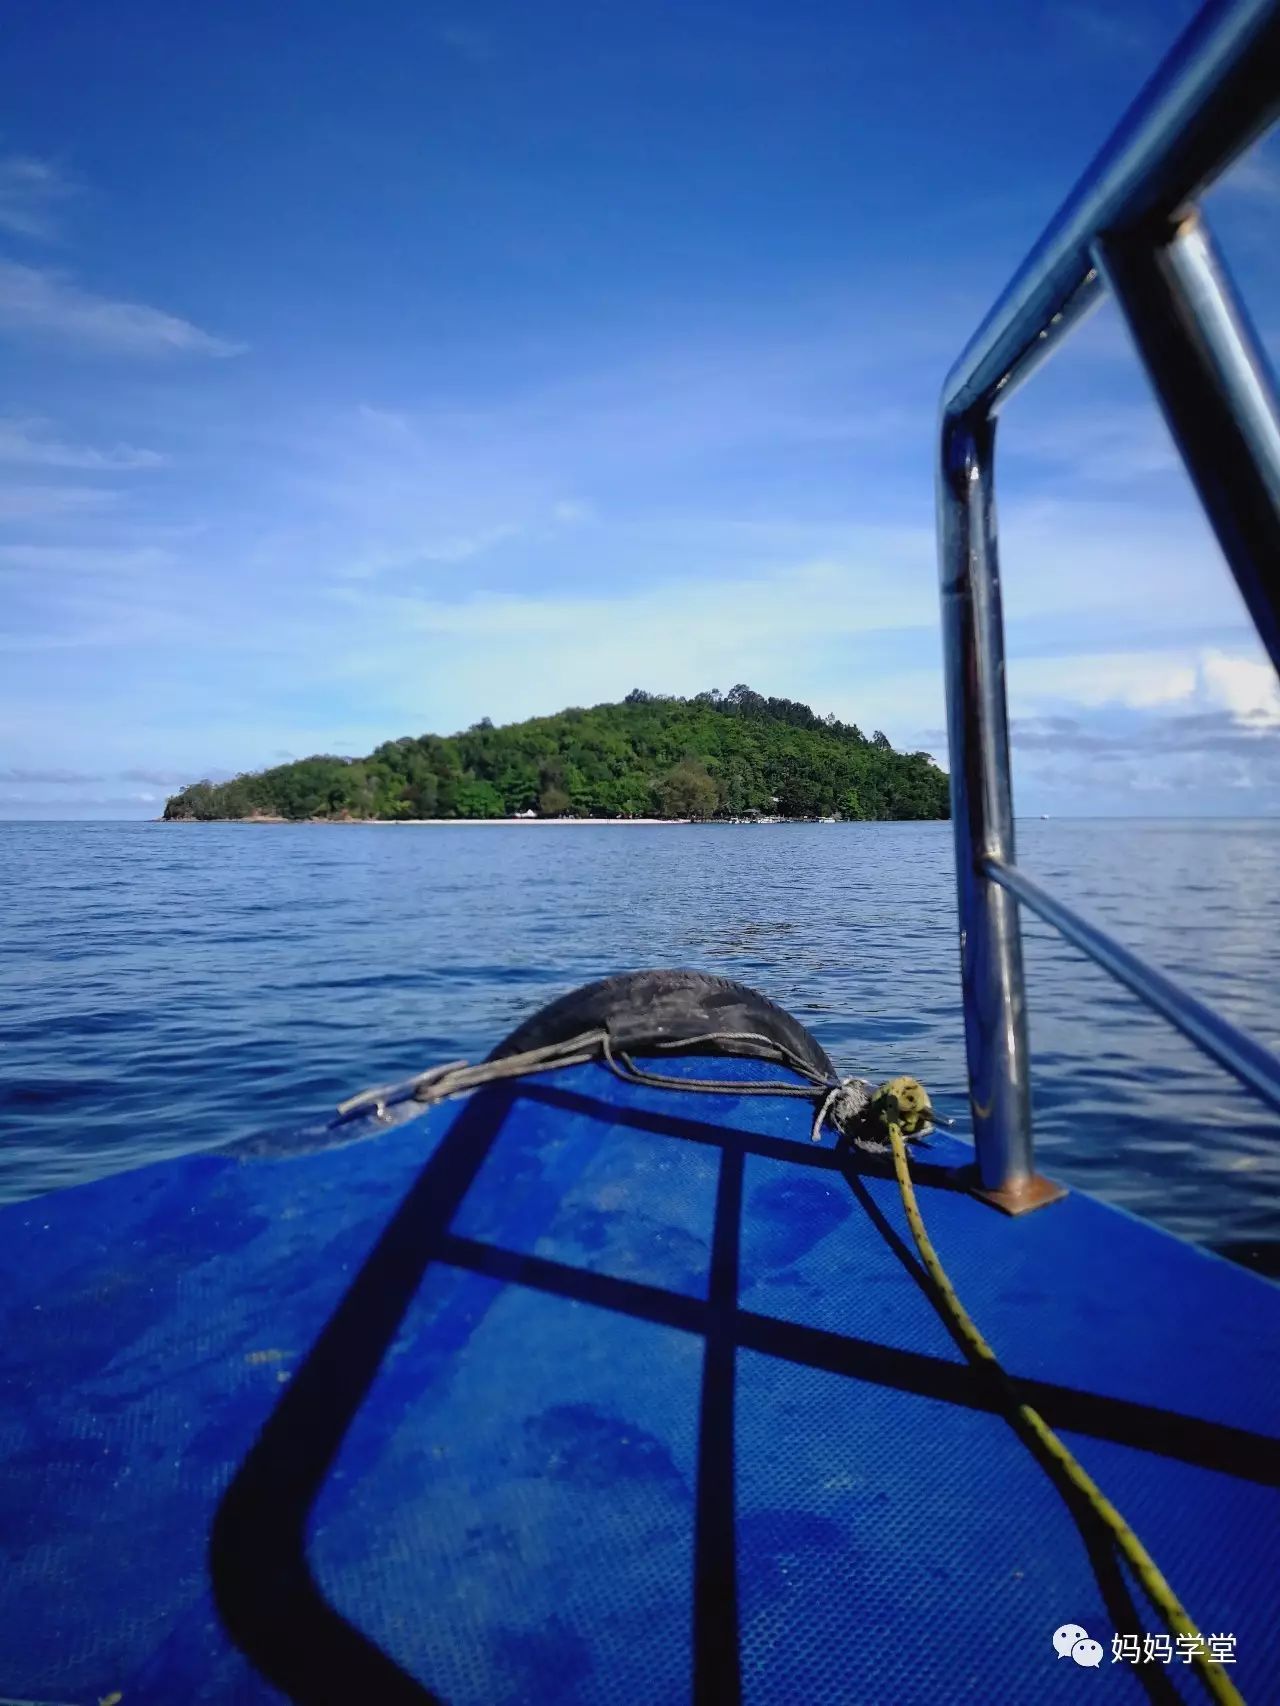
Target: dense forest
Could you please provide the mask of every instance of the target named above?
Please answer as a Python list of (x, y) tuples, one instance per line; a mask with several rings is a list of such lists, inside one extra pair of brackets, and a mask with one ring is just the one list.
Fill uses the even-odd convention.
[(166, 801), (166, 820), (280, 817), (293, 820), (346, 819), (494, 818), (532, 812), (540, 816), (710, 818), (755, 814), (796, 818), (925, 819), (948, 816), (948, 778), (925, 753), (900, 754), (879, 730), (868, 739), (857, 727), (817, 715), (806, 705), (737, 686), (725, 695), (709, 690), (689, 700), (634, 691), (624, 700), (496, 728), (487, 718), (455, 736), (406, 737), (385, 743), (364, 759), (317, 756), (217, 783), (195, 781)]

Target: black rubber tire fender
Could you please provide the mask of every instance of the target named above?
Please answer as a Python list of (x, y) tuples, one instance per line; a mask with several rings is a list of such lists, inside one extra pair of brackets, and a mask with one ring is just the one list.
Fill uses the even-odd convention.
[[(693, 970), (659, 969), (622, 974), (587, 984), (546, 1005), (512, 1031), (488, 1056), (491, 1061), (564, 1041), (587, 1031), (607, 1027), (617, 1048), (642, 1055), (656, 1043), (695, 1037), (710, 1032), (760, 1034), (784, 1046), (818, 1073), (835, 1081), (835, 1069), (823, 1048), (802, 1024), (764, 995), (744, 984)], [(742, 1054), (751, 1050), (727, 1044), (692, 1051), (711, 1054)]]

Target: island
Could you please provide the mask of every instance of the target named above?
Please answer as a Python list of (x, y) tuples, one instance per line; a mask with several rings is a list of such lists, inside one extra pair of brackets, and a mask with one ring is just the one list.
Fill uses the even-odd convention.
[(871, 735), (793, 700), (764, 696), (741, 684), (724, 694), (712, 689), (688, 699), (634, 690), (623, 700), (497, 727), (487, 717), (459, 734), (408, 736), (386, 742), (365, 758), (319, 755), (221, 781), (195, 780), (167, 800), (164, 821), (359, 821), (608, 819), (613, 820), (922, 820), (949, 816), (948, 778), (927, 752), (898, 752), (879, 730)]

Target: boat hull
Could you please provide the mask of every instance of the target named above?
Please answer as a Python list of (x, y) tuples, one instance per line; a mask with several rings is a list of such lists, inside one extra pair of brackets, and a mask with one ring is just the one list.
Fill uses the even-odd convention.
[[(1103, 1643), (1108, 1700), (1147, 1697), (1137, 1671), (1111, 1658), (1111, 1636), (1160, 1628), (1088, 1518), (1066, 1502), (955, 1345), (913, 1263), (895, 1186), (880, 1162), (810, 1142), (806, 1102), (642, 1088), (592, 1064), (476, 1094), (385, 1127), (372, 1120), (152, 1166), (0, 1212), (6, 1304), (0, 1368), (8, 1449), (0, 1588), (0, 1690), (21, 1699), (217, 1702), (279, 1699), (477, 1702), (1074, 1700), (1088, 1683), (1052, 1647), (1054, 1629), (1074, 1622)], [(1276, 1699), (1280, 1656), (1271, 1608), (1280, 1567), (1280, 1292), (1264, 1281), (1081, 1195), (1014, 1221), (966, 1193), (967, 1146), (939, 1136), (917, 1167), (922, 1210), (962, 1298), (1033, 1400), (1133, 1524), (1205, 1632), (1234, 1634), (1237, 1682), (1247, 1699)], [(777, 1078), (778, 1067), (717, 1059), (716, 1075)]]

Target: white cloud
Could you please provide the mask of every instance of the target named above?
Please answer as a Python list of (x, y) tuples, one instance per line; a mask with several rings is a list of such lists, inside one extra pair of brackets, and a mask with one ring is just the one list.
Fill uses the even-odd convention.
[(1182, 460), (1154, 404), (1128, 406), (1096, 403), (1092, 406), (1058, 407), (1019, 423), (1019, 431), (1010, 434), (1004, 450), (1006, 464), (1041, 463), (1054, 478), (1069, 476), (1073, 487), (1077, 481), (1090, 481), (1104, 487), (1131, 487), (1136, 480), (1182, 472)]
[(432, 565), (450, 565), (466, 562), (486, 554), (501, 544), (519, 536), (525, 530), (517, 525), (504, 523), (470, 532), (424, 538), (406, 546), (394, 549), (377, 549), (358, 556), (339, 570), (340, 579), (365, 580), (380, 574)]
[(870, 548), (865, 563), (820, 559), (754, 577), (699, 583), (666, 578), (622, 593), (605, 580), (595, 589), (550, 594), (488, 593), (458, 602), (348, 586), (329, 593), (345, 617), (340, 623), (347, 645), (326, 657), (326, 679), (360, 683), (361, 698), (375, 696), (388, 729), (456, 728), (484, 713), (506, 722), (561, 707), (620, 698), (634, 686), (676, 694), (743, 681), (894, 735), (941, 716), (941, 691), (931, 585), (913, 598), (891, 563), (881, 567)]
[(386, 570), (405, 569), (428, 564), (457, 564), (481, 557), (512, 541), (541, 534), (551, 525), (560, 528), (579, 526), (593, 519), (593, 510), (584, 501), (562, 500), (550, 505), (549, 519), (545, 519), (536, 510), (521, 522), (505, 522), (458, 533), (425, 538), (402, 549), (361, 559), (347, 572), (354, 578), (363, 578)]
[(1047, 710), (1070, 707), (1142, 710), (1223, 711), (1255, 727), (1280, 726), (1280, 685), (1270, 661), (1258, 650), (1231, 652), (1218, 648), (1186, 647), (1162, 651), (1097, 653), (1010, 660), (1008, 665), (1010, 701), (1015, 715), (1041, 715)]
[(1206, 522), (1188, 493), (1185, 502), (1098, 501), (1073, 494), (1049, 497), (1011, 497), (1004, 501), (1000, 521), (1001, 582), (1006, 616), (1011, 624), (1033, 617), (1106, 621), (1097, 631), (1123, 638), (1176, 624), (1200, 635), (1212, 600), (1240, 607)]
[[(745, 680), (916, 746), (942, 715), (935, 549), (926, 488), (887, 459), (912, 422), (873, 412), (858, 423), (875, 441), (858, 464), (841, 452), (838, 486), (812, 461), (826, 437), (842, 436), (861, 370), (823, 337), (820, 350), (698, 345), (592, 376), (568, 358), (556, 383), (515, 382), (469, 403), (440, 379), (405, 373), (382, 408), (281, 393), (278, 413), (231, 421), (183, 385), (165, 430), (209, 480), (148, 482), (113, 478), (126, 498), (116, 514), (69, 514), (66, 529), (26, 529), (0, 557), (17, 619), (9, 623), (6, 706), (27, 692), (46, 724), (51, 693), (65, 718), (93, 731), (92, 749), (51, 754), (58, 762), (183, 767), (189, 751), (248, 766), (283, 752), (334, 750), (358, 721), (357, 751), (395, 733), (460, 727), (487, 713), (502, 721), (623, 695), (633, 685), (681, 694)], [(1231, 668), (1242, 610), (1207, 628), (1208, 591), (1229, 585), (1204, 524), (1169, 509), (1154, 484), (1165, 449), (1136, 413), (1106, 429), (1090, 492), (1037, 503), (1038, 477), (1001, 486), (1014, 701), (1096, 707), (1098, 719), (1174, 717), (1177, 709), (1257, 697), (1256, 679)], [(66, 420), (0, 422), (17, 467), (108, 472), (147, 465), (151, 415), (126, 391), (122, 413), (92, 432)], [(1032, 461), (1070, 462), (1074, 439), (1059, 423), (1029, 448)], [(1081, 654), (1018, 663), (1020, 646)], [(929, 424), (923, 411), (912, 456), (927, 456)], [(1134, 503), (1120, 477), (1150, 476)]]
[(1280, 684), (1269, 659), (1229, 654), (1219, 650), (1209, 650), (1200, 658), (1197, 684), (1201, 696), (1210, 704), (1223, 707), (1245, 722), (1262, 727), (1280, 726)]
[(1097, 811), (1099, 799), (1125, 810), (1131, 797), (1178, 795), (1180, 809), (1224, 811), (1228, 795), (1252, 794), (1251, 806), (1273, 807), (1280, 795), (1280, 696), (1271, 664), (1256, 647), (1246, 652), (1207, 648), (1186, 653), (1044, 659), (1015, 677), (1012, 734), (1017, 772), (1036, 790), (1047, 790), (1062, 803)]
[(49, 241), (57, 238), (59, 227), (58, 215), (61, 204), (75, 193), (75, 187), (51, 162), (28, 156), (10, 156), (0, 161), (0, 229), (13, 236)]
[(16, 331), (54, 337), (109, 353), (151, 357), (181, 353), (223, 358), (241, 353), (247, 346), (210, 334), (185, 319), (149, 306), (105, 298), (83, 289), (59, 272), (0, 261), (0, 324)]
[[(575, 633), (587, 644), (608, 644), (611, 629), (632, 638), (641, 629), (666, 636), (651, 647), (650, 657), (663, 659), (682, 635), (717, 636), (718, 648), (815, 640), (824, 635), (835, 644), (856, 635), (917, 627), (924, 612), (906, 593), (890, 565), (822, 559), (785, 567), (770, 575), (686, 585), (656, 580), (642, 590), (616, 591), (605, 585), (600, 590), (547, 596), (522, 593), (489, 594), (460, 601), (388, 594), (363, 607), (379, 626), (391, 616), (407, 630), (440, 635), (529, 639)], [(587, 639), (592, 629), (599, 629), (597, 642)]]
[(29, 467), (44, 467), (90, 471), (129, 471), (150, 469), (163, 466), (168, 459), (159, 452), (126, 444), (103, 448), (69, 443), (54, 436), (50, 422), (36, 418), (0, 417), (0, 462)]
[(1108, 705), (1145, 708), (1190, 701), (1198, 683), (1196, 656), (1181, 651), (1096, 653), (1063, 657), (1011, 658), (1007, 664), (1010, 698), (1017, 714), (1051, 701), (1089, 707)]
[[(128, 524), (121, 526), (117, 511), (68, 513), (70, 538), (102, 539), (100, 543), (18, 541), (0, 545), (0, 587), (7, 617), (0, 638), (8, 682), (0, 706), (12, 705), (17, 673), (27, 677), (40, 695), (58, 706), (57, 717), (67, 718), (66, 704), (86, 686), (85, 666), (51, 672), (48, 653), (97, 652), (107, 681), (116, 676), (137, 688), (144, 678), (120, 662), (123, 648), (163, 647), (161, 655), (206, 631), (202, 612), (184, 610), (183, 557)], [(98, 736), (103, 734), (104, 716), (96, 705), (91, 713)], [(40, 532), (55, 535), (59, 530), (49, 521)]]

